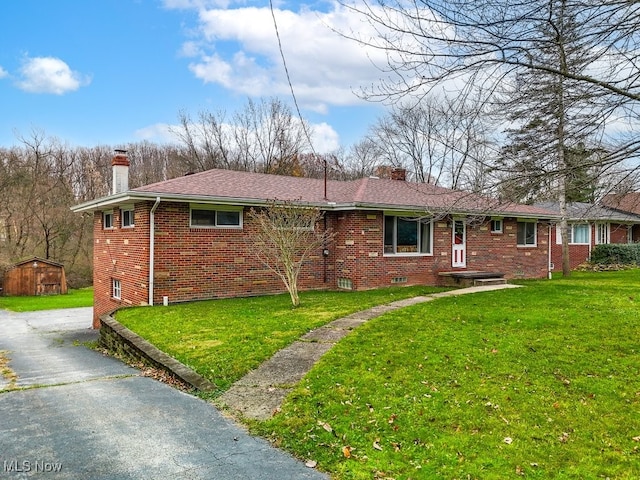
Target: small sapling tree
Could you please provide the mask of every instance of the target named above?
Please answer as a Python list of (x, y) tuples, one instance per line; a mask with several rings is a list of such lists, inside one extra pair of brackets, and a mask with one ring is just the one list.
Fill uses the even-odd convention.
[(327, 247), (334, 235), (331, 231), (323, 228), (321, 222), (324, 214), (317, 208), (298, 205), (290, 201), (272, 201), (268, 206), (258, 209), (252, 208), (248, 215), (256, 230), (250, 240), (252, 249), (259, 260), (268, 268), (279, 276), (289, 292), (293, 306), (297, 307), (300, 303), (298, 288), (298, 282), (299, 276), (305, 262), (315, 253), (322, 254), (321, 250)]

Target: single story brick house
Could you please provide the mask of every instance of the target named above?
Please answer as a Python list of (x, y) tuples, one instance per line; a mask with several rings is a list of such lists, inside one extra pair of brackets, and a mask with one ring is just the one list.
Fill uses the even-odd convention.
[(73, 207), (74, 212), (91, 212), (94, 216), (94, 326), (99, 326), (99, 317), (119, 307), (282, 292), (284, 288), (279, 279), (261, 264), (252, 253), (251, 240), (255, 228), (246, 214), (248, 209), (264, 207), (275, 199), (292, 201), (324, 211), (323, 226), (335, 232), (333, 243), (322, 249), (306, 263), (300, 277), (301, 289), (369, 289), (397, 284), (439, 284), (441, 271), (483, 271), (502, 272), (506, 278), (545, 278), (549, 275), (551, 223), (557, 219), (553, 212), (539, 207), (499, 202), (480, 196), (430, 185), (406, 182), (402, 170), (395, 171), (392, 180), (370, 177), (352, 181), (331, 181), (215, 169), (133, 189), (127, 187), (129, 162), (125, 153), (118, 151), (113, 160), (113, 194)]
[[(603, 198), (602, 203), (606, 207), (611, 208), (620, 212), (632, 214), (640, 217), (640, 192), (630, 192), (623, 194), (613, 194), (607, 195)], [(637, 224), (632, 227), (632, 232), (631, 236), (633, 242), (640, 242), (640, 224)]]
[[(621, 243), (632, 243), (634, 230), (640, 226), (640, 216), (623, 212), (597, 204), (576, 202), (567, 205), (567, 213), (569, 228), (569, 246), (570, 268), (574, 269), (589, 259), (593, 248), (598, 244)], [(551, 242), (552, 271), (562, 271), (562, 239), (560, 225), (556, 224), (552, 229)], [(559, 215), (559, 204), (552, 202), (537, 203), (538, 206), (555, 212)]]

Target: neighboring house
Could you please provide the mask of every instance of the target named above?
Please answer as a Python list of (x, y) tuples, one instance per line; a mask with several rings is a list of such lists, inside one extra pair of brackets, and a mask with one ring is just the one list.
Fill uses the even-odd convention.
[(301, 289), (369, 289), (392, 285), (439, 284), (441, 272), (474, 270), (504, 273), (506, 278), (546, 278), (549, 272), (549, 225), (556, 215), (542, 208), (516, 204), (499, 204), (484, 197), (429, 185), (405, 182), (402, 170), (394, 171), (394, 179), (365, 178), (353, 181), (329, 181), (224, 170), (211, 170), (129, 190), (127, 184), (129, 159), (119, 151), (113, 159), (114, 191), (112, 195), (84, 203), (73, 208), (74, 212), (94, 212), (94, 325), (99, 326), (98, 317), (121, 306), (142, 305), (221, 297), (244, 296), (282, 292), (284, 287), (279, 279), (259, 262), (252, 252), (252, 232), (256, 230), (246, 213), (250, 208), (262, 208), (275, 199), (316, 207), (324, 212), (324, 221), (316, 228), (328, 228), (335, 232), (334, 241), (306, 263), (300, 277)]
[[(613, 194), (607, 195), (603, 198), (602, 203), (605, 206), (619, 211), (629, 213), (640, 216), (640, 192), (632, 192), (624, 194)], [(640, 225), (634, 225), (632, 231), (632, 238), (633, 242), (640, 242)]]
[[(640, 225), (640, 216), (627, 213), (603, 206), (594, 204), (576, 202), (567, 205), (567, 216), (569, 227), (569, 246), (570, 268), (574, 269), (589, 259), (593, 248), (598, 244), (621, 243), (631, 243), (633, 239), (633, 230)], [(553, 271), (562, 271), (562, 239), (560, 226), (558, 222), (552, 230), (551, 246)], [(559, 203), (550, 202), (536, 204), (540, 207), (553, 211), (560, 215)]]
[(64, 267), (62, 264), (49, 260), (43, 259), (36, 257), (22, 261), (11, 266), (4, 274), (2, 285), (2, 294), (9, 296), (29, 296), (67, 294), (67, 285)]

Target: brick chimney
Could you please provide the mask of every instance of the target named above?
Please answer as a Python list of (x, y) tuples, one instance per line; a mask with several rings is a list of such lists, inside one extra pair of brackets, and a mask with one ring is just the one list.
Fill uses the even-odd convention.
[(116, 194), (128, 191), (128, 175), (130, 163), (125, 150), (115, 150), (115, 154), (112, 160), (112, 174), (113, 178), (112, 193)]
[(391, 179), (393, 180), (406, 181), (406, 169), (397, 167), (391, 171)]

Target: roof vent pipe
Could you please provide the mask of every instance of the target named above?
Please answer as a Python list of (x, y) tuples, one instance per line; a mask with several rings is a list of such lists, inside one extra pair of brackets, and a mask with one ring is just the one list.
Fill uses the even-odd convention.
[(120, 150), (116, 149), (114, 152), (114, 156), (112, 160), (112, 193), (116, 194), (128, 191), (128, 177), (130, 162), (127, 156), (127, 150)]

